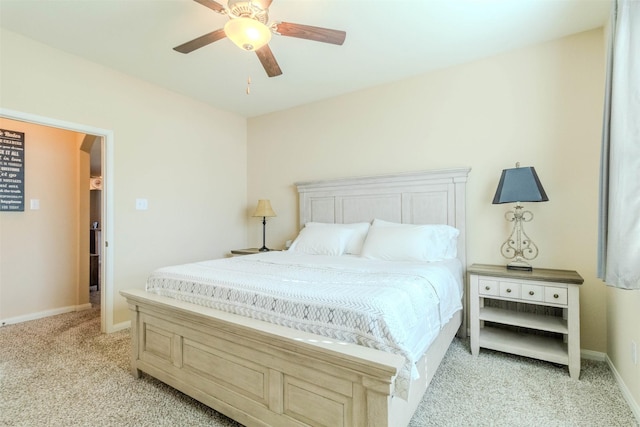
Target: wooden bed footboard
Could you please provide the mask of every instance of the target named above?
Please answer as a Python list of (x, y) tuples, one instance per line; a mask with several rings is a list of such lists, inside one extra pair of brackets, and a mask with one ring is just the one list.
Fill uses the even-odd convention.
[(336, 342), (326, 338), (151, 294), (141, 290), (121, 291), (128, 302), (132, 317), (131, 327), (132, 341), (132, 373), (137, 376), (144, 372), (158, 379), (247, 426), (396, 426), (390, 409), (394, 378), (404, 362), (403, 357), (360, 346)]

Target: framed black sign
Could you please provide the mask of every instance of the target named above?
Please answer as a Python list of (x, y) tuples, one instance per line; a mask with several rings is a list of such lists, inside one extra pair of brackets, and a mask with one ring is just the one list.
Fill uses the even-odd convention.
[(25, 173), (24, 163), (25, 155), (25, 136), (23, 132), (0, 129), (0, 211), (24, 211), (25, 191), (24, 193)]

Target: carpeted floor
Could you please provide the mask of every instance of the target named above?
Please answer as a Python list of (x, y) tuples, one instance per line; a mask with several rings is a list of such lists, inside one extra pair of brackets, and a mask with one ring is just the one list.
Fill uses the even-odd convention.
[[(129, 373), (129, 336), (127, 331), (106, 335), (99, 332), (99, 307), (95, 304), (92, 310), (67, 314), (0, 328), (0, 426), (240, 426), (234, 422), (175, 390), (147, 376), (135, 380)], [(606, 363), (583, 360), (581, 381), (571, 380), (565, 367), (485, 350), (476, 359), (470, 355), (467, 342), (455, 339), (410, 425), (416, 426), (638, 426)]]

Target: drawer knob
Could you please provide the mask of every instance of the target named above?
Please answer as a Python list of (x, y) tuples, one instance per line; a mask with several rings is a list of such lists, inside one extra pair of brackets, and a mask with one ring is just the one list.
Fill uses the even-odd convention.
[(511, 293), (512, 291), (509, 287), (506, 291), (507, 293)]
[(535, 294), (534, 291), (529, 291), (529, 295), (533, 296)]
[(557, 293), (552, 296), (556, 299), (560, 297), (559, 296)]
[(491, 289), (490, 286), (485, 286), (485, 290), (487, 290), (487, 291)]

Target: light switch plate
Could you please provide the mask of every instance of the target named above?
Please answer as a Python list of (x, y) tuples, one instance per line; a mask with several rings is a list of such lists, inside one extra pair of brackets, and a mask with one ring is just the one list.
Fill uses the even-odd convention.
[(143, 198), (137, 198), (136, 201), (136, 210), (147, 210), (148, 208), (148, 200)]
[(33, 210), (39, 210), (40, 208), (40, 203), (39, 199), (30, 199), (30, 209)]

